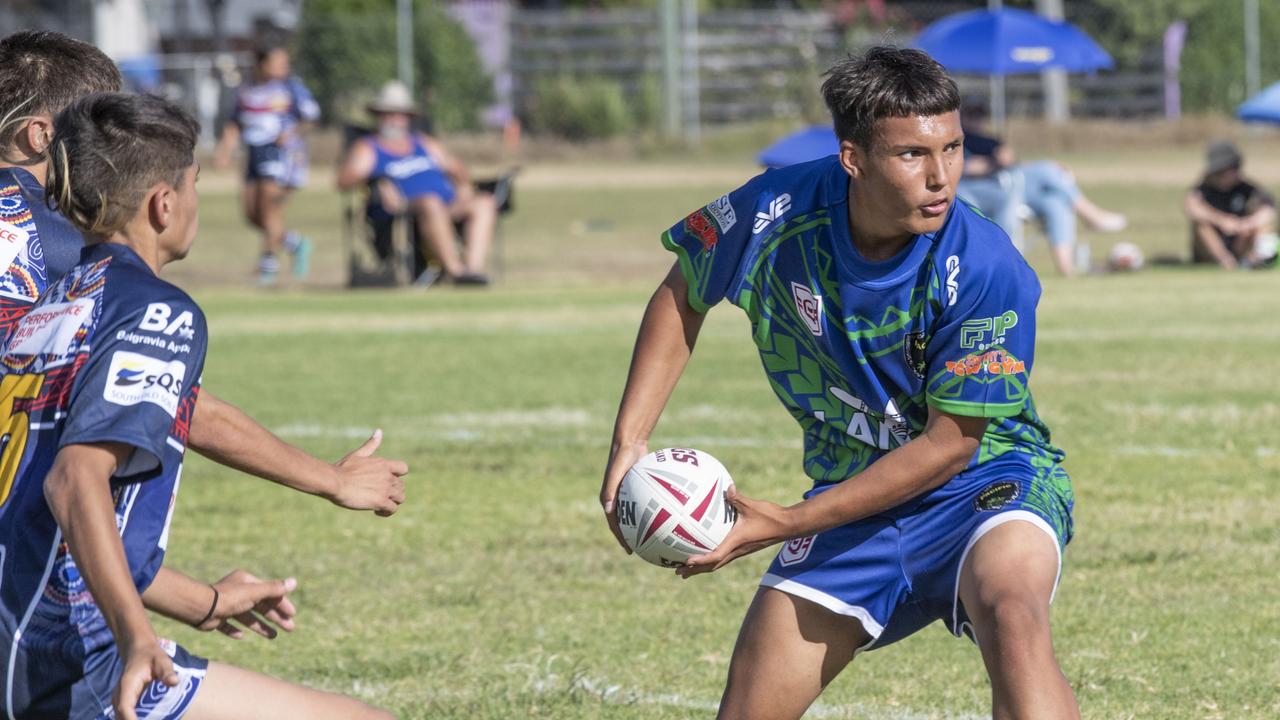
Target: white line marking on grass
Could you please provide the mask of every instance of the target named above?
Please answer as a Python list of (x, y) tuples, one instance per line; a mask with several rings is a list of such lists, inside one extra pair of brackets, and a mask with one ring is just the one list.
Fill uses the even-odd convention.
[[(552, 671), (547, 676), (533, 680), (529, 686), (539, 694), (547, 694), (584, 692), (608, 704), (659, 706), (710, 712), (718, 710), (719, 702), (686, 697), (672, 693), (644, 693), (626, 689), (621, 685), (604, 679), (581, 675), (572, 677), (567, 684)], [(924, 720), (938, 716), (907, 709), (890, 709), (871, 706), (862, 703), (835, 705), (815, 702), (805, 714), (804, 718), (830, 718), (853, 717), (869, 720)], [(951, 720), (980, 720), (985, 716), (966, 713), (942, 715)]]

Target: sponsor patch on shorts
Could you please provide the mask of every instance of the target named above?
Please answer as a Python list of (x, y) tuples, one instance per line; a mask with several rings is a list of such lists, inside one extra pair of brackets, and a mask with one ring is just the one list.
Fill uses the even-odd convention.
[(998, 510), (1007, 506), (1014, 502), (1019, 498), (1021, 491), (1019, 484), (1009, 481), (999, 481), (991, 484), (982, 489), (974, 499), (974, 507), (977, 512)]

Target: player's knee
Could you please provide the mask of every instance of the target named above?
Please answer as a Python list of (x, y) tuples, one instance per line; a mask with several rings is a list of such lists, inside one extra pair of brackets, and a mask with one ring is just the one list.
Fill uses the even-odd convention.
[(1020, 642), (1030, 637), (1049, 632), (1049, 609), (1045, 599), (1039, 598), (1028, 592), (1005, 592), (992, 597), (982, 599), (983, 607), (981, 613), (987, 620), (995, 637), (1000, 638), (1007, 638), (1012, 642)]

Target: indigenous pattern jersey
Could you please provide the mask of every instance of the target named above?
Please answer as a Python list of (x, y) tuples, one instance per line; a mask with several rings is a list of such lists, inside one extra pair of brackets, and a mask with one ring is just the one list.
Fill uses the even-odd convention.
[(0, 447), (0, 648), (0, 677), (6, 678), (6, 698), (29, 687), (64, 687), (77, 681), (100, 653), (113, 651), (113, 639), (79, 572), (44, 498), (43, 484), (60, 449), (72, 444), (111, 442), (131, 446), (132, 452), (110, 481), (116, 519), (134, 584), (140, 593), (150, 584), (161, 566), (206, 348), (206, 326), (202, 312), (186, 294), (156, 277), (134, 252), (122, 245), (106, 243), (85, 247), (79, 264), (52, 286), (19, 323), (0, 359), (0, 418), (5, 443)]
[(22, 318), (48, 286), (50, 278), (58, 278), (74, 265), (83, 246), (83, 236), (62, 216), (44, 204), (44, 190), (31, 174), (21, 168), (0, 168), (0, 267), (4, 268), (0, 281), (0, 348)]
[[(240, 127), (244, 144), (252, 146), (274, 144), (287, 132), (303, 121), (316, 121), (319, 117), (319, 107), (313, 96), (296, 77), (286, 80), (274, 80), (241, 86), (236, 93), (236, 104), (232, 119)], [(294, 133), (294, 141), (301, 144), (301, 139)]]
[(1027, 385), (1033, 357), (1039, 281), (999, 227), (957, 200), (939, 232), (915, 237), (899, 255), (880, 263), (863, 259), (853, 246), (849, 226), (849, 178), (835, 156), (764, 173), (737, 190), (693, 212), (663, 235), (663, 245), (677, 254), (693, 307), (702, 312), (726, 298), (747, 313), (764, 368), (775, 393), (804, 430), (804, 470), (819, 485), (841, 482), (923, 431), (930, 406), (951, 414), (991, 418), (970, 468), (1010, 452), (1025, 453), (1037, 466), (1049, 466), (1063, 459), (1037, 414)]

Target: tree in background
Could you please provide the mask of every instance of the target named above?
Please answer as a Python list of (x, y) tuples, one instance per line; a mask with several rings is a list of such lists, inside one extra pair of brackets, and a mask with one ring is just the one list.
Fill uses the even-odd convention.
[[(321, 105), (324, 118), (361, 124), (368, 122), (363, 109), (384, 82), (397, 76), (395, 0), (306, 0), (300, 19), (294, 53), (296, 72), (303, 77)], [(471, 40), (462, 27), (448, 16), (441, 4), (429, 0), (414, 0), (414, 26), (413, 30), (415, 97), (436, 128), (444, 130), (478, 129), (481, 110), (494, 100), (492, 82), (485, 72)]]

